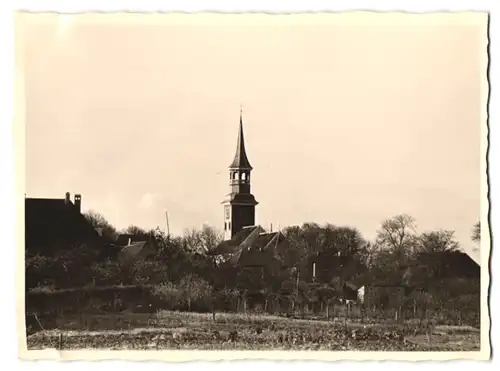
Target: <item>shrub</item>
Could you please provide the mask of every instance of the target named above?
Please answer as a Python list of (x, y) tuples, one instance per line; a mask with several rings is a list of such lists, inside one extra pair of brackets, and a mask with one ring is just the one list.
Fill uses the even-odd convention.
[(213, 305), (215, 310), (222, 311), (233, 311), (236, 309), (239, 295), (240, 295), (239, 291), (235, 289), (225, 288), (215, 292), (213, 296), (214, 300)]
[(151, 292), (154, 298), (156, 298), (158, 304), (156, 305), (164, 309), (173, 309), (171, 310), (179, 309), (182, 304), (182, 293), (177, 286), (172, 283), (169, 282), (153, 286)]
[(195, 275), (188, 275), (183, 278), (179, 284), (179, 288), (182, 294), (183, 299), (188, 311), (193, 310), (193, 303), (197, 310), (208, 311), (212, 309), (212, 293), (213, 289), (211, 285), (205, 280)]

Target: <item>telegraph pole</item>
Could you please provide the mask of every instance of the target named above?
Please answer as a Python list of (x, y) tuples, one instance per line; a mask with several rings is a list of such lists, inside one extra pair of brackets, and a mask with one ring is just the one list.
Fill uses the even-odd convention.
[(168, 212), (166, 209), (165, 213), (166, 219), (167, 237), (169, 240), (170, 238), (170, 234), (169, 223)]

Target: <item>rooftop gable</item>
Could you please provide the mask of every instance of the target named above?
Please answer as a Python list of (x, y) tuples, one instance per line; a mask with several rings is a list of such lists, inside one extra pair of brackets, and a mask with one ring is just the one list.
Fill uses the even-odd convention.
[(64, 199), (32, 198), (25, 198), (25, 239), (26, 247), (30, 250), (41, 252), (46, 252), (61, 248), (69, 248), (76, 244), (83, 243), (89, 243), (94, 244), (102, 242), (102, 239), (98, 233), (70, 200)]
[(265, 232), (263, 228), (259, 226), (254, 226), (245, 232), (246, 238), (238, 245), (235, 244), (240, 240), (233, 241), (233, 248), (230, 250), (228, 263), (233, 265), (248, 266), (265, 266), (269, 264), (273, 261), (275, 262), (279, 261), (276, 249), (279, 243), (284, 241), (283, 235), (278, 232)]
[(235, 234), (231, 240), (224, 241), (209, 253), (211, 255), (221, 255), (232, 254), (237, 253), (242, 245), (245, 246), (263, 230), (261, 226), (250, 226), (242, 228), (242, 230)]

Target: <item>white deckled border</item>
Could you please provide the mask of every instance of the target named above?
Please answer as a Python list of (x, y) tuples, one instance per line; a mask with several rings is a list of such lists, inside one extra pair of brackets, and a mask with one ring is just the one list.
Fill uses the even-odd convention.
[[(17, 301), (18, 313), (17, 321), (19, 340), (19, 356), (24, 359), (95, 360), (109, 359), (132, 360), (157, 360), (173, 362), (181, 362), (197, 360), (215, 361), (225, 359), (311, 360), (445, 360), (468, 359), (487, 359), (489, 355), (489, 319), (487, 297), (482, 295), (482, 352), (316, 352), (295, 352), (277, 351), (261, 352), (239, 351), (224, 352), (210, 351), (63, 351), (26, 351), (24, 336), (24, 295), (18, 295)], [(267, 1), (251, 1), (252, 6), (223, 7), (230, 1), (212, 1), (210, 6), (203, 6), (204, 3), (191, 5), (186, 1), (171, 1), (167, 10), (161, 1), (120, 1), (114, 5), (107, 5), (100, 1), (86, 1), (79, 4), (62, 3), (61, 1), (19, 1), (16, 8), (34, 11), (52, 11), (78, 13), (87, 11), (110, 12), (125, 10), (129, 12), (140, 11), (154, 12), (159, 10), (189, 12), (207, 11), (225, 8), (225, 12), (243, 12), (251, 8), (255, 11), (261, 10), (267, 13), (279, 13), (283, 6), (270, 7)], [(16, 125), (15, 136), (17, 181), (24, 185), (24, 122), (22, 106), (22, 73), (18, 70), (15, 75), (16, 91)], [(18, 185), (15, 190), (17, 210), (21, 211), (16, 216), (17, 235), (16, 264), (16, 292), (24, 293), (24, 237), (23, 228), (24, 214), (23, 189)], [(486, 182), (486, 172), (487, 128), (486, 123), (487, 111), (485, 105), (483, 113), (484, 124), (482, 128), (483, 138), (481, 150), (483, 154), (481, 192), (482, 203), (481, 218), (481, 226), (488, 226), (489, 203), (487, 199), (488, 186)], [(489, 258), (490, 230), (483, 227), (482, 232), (481, 266), (482, 270), (482, 293), (487, 292), (489, 280), (488, 262)], [(422, 1), (404, 5), (404, 12), (420, 12), (432, 10), (466, 10), (471, 8), (470, 1), (448, 1), (449, 6), (439, 6), (435, 5), (434, 9), (422, 9)], [(292, 4), (286, 7), (286, 12), (295, 12), (303, 10), (310, 12), (319, 12), (327, 9), (342, 10), (327, 1), (308, 1), (303, 5)], [(372, 9), (373, 1), (350, 1), (345, 3), (351, 9)], [(377, 2), (377, 11), (401, 10), (400, 1), (386, 1), (387, 6), (379, 6), (381, 2)], [(487, 10), (490, 2), (482, 1), (475, 1), (475, 8)], [(483, 84), (484, 97), (488, 96), (488, 82), (485, 75)], [(318, 23), (318, 19), (308, 17), (301, 17), (301, 21)], [(205, 19), (221, 22), (215, 13)], [(486, 70), (488, 61), (485, 55), (484, 65)], [(477, 14), (473, 18), (486, 16), (483, 14)], [(347, 6), (339, 5), (346, 10)], [(427, 2), (433, 5), (437, 2)]]

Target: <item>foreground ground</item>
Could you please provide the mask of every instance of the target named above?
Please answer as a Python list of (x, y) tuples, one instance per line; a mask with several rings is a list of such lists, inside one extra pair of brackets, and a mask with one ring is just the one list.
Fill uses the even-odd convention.
[(146, 350), (167, 349), (228, 350), (314, 350), (401, 351), (478, 351), (480, 343), (479, 329), (462, 326), (439, 326), (433, 327), (426, 324), (409, 324), (403, 325), (346, 323), (342, 321), (325, 321), (294, 319), (267, 315), (217, 314), (214, 321), (212, 314), (169, 312), (164, 311), (154, 315), (142, 314), (119, 314), (95, 315), (61, 320), (51, 329), (37, 332), (27, 337), (28, 349), (42, 349), (46, 348), (73, 349)]

